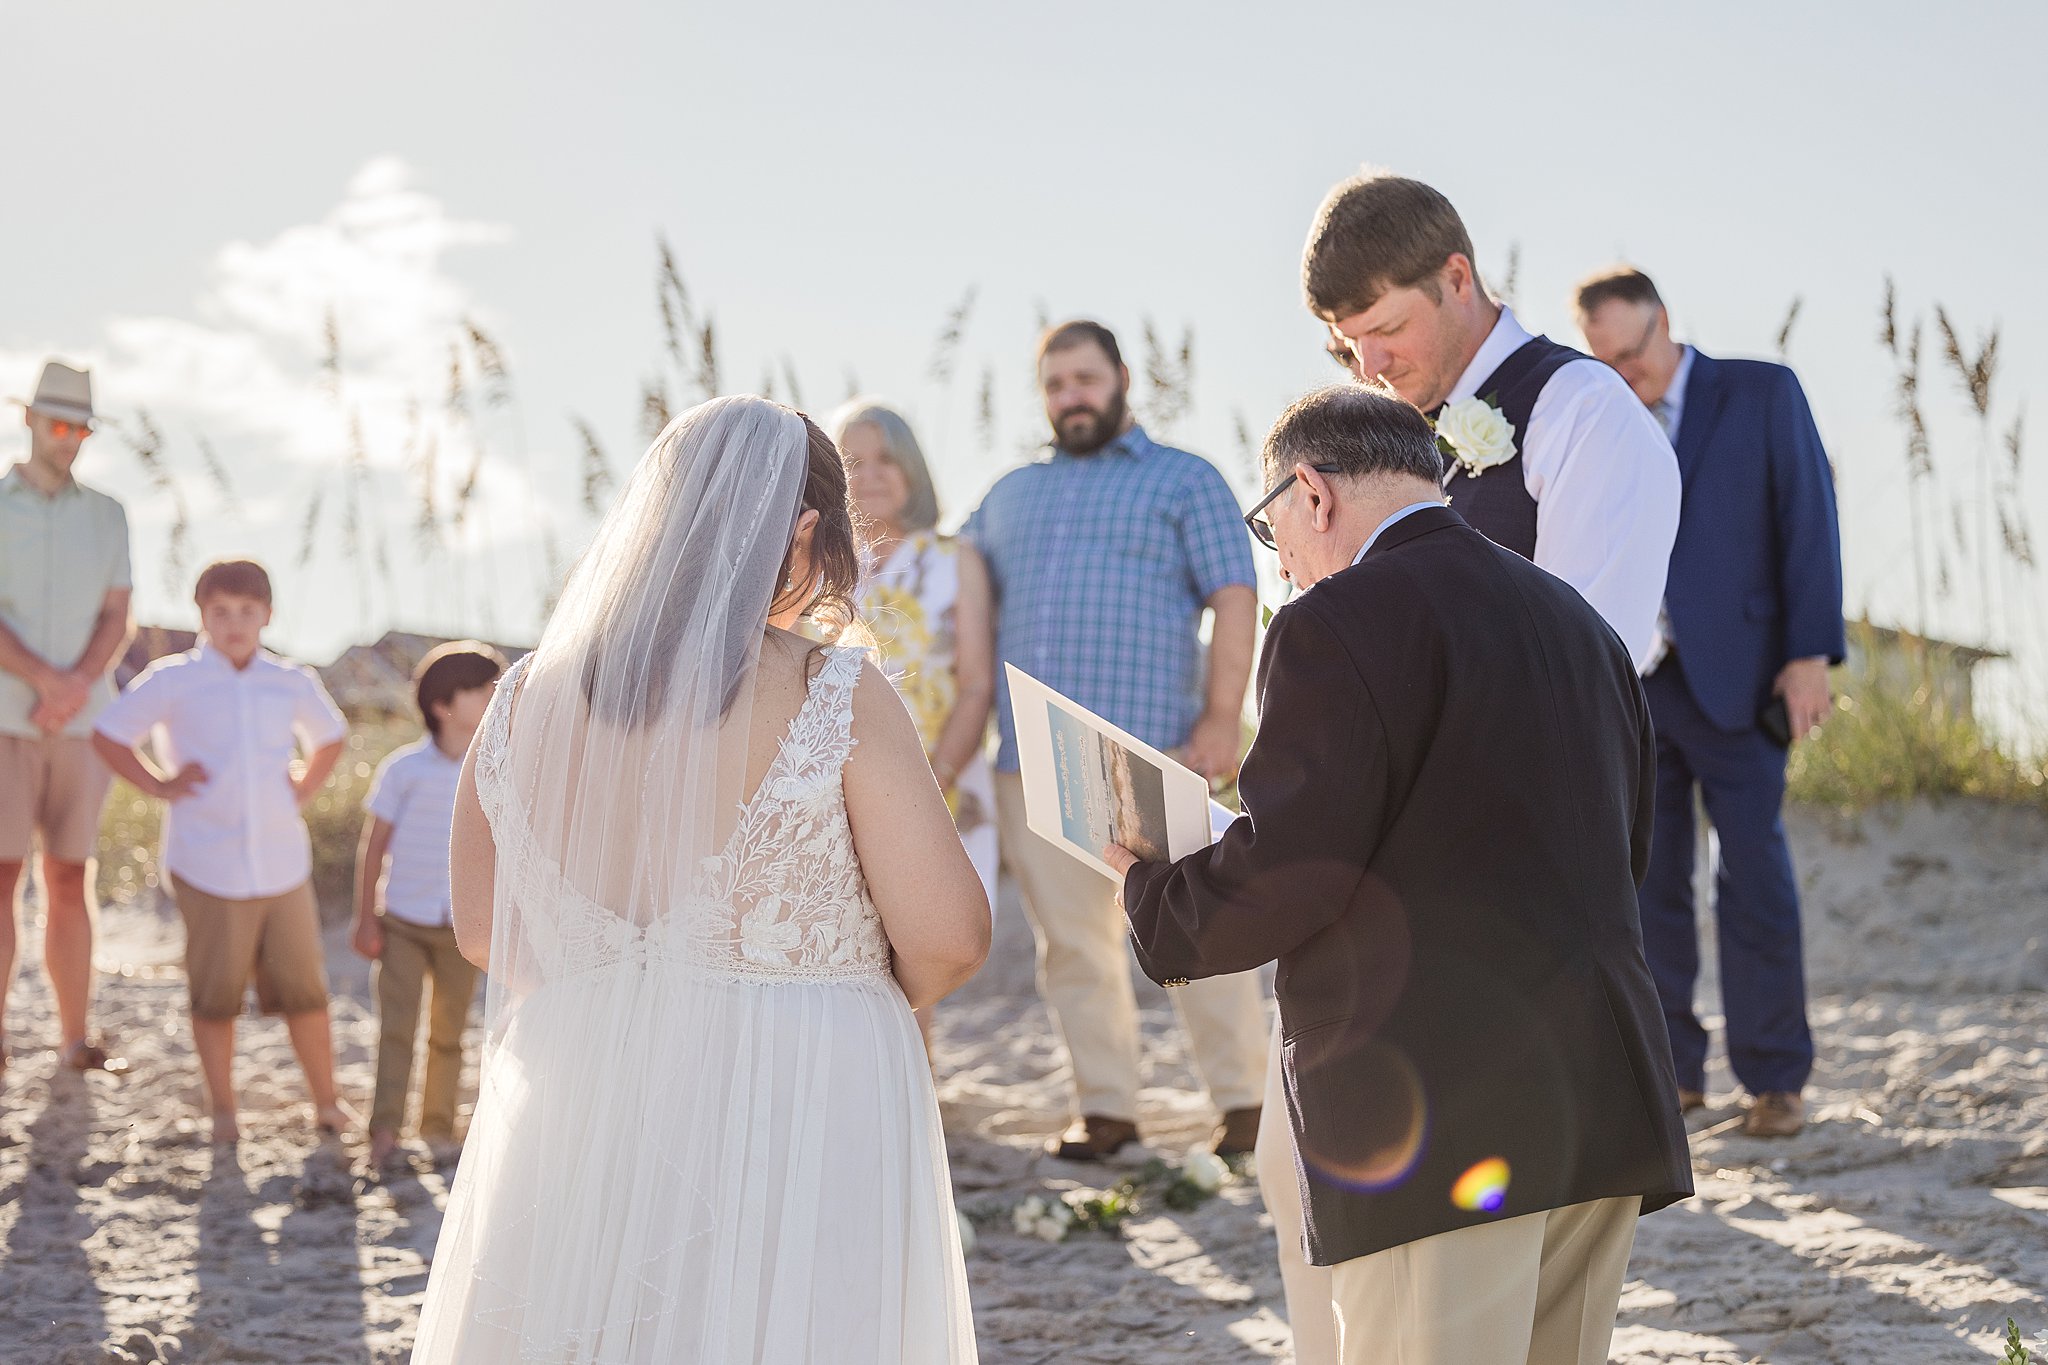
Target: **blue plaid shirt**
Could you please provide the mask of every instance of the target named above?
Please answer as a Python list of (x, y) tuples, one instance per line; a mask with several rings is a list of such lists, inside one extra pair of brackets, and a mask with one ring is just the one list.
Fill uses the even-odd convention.
[[(1171, 750), (1185, 744), (1205, 705), (1199, 626), (1206, 600), (1224, 586), (1256, 584), (1250, 542), (1235, 496), (1219, 471), (1199, 456), (1155, 443), (1136, 426), (1092, 456), (1077, 457), (1061, 451), (1002, 476), (961, 530), (987, 561), (996, 600), (998, 662), (1012, 663), (1158, 749)], [(1017, 771), (1018, 754), (1006, 674), (998, 667), (999, 771)]]

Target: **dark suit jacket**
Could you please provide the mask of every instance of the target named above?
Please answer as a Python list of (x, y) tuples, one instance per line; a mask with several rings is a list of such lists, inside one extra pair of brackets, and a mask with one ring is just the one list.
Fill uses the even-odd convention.
[(1843, 578), (1832, 472), (1798, 379), (1784, 365), (1750, 360), (1714, 360), (1696, 349), (1680, 411), (1676, 450), (1684, 490), (1681, 517), (1667, 578), (1666, 603), (1685, 678), (1702, 711), (1721, 729), (1734, 732), (1752, 728), (1782, 666), (1793, 658), (1824, 657), (1838, 664), (1844, 656)]
[[(1247, 970), (1277, 958), (1285, 1090), (1299, 1155), (1309, 1259), (1328, 1265), (1469, 1225), (1607, 1197), (1641, 1195), (1648, 1211), (1691, 1193), (1690, 1169), (1664, 1021), (1640, 944), (1635, 889), (1648, 863), (1655, 756), (1648, 710), (1627, 650), (1575, 590), (1472, 530), (1453, 510), (1428, 508), (1388, 528), (1360, 563), (1319, 583), (1274, 616), (1259, 669), (1260, 728), (1240, 778), (1246, 812), (1214, 847), (1171, 864), (1139, 864), (1124, 891), (1141, 967), (1160, 983)], [(1505, 1200), (1485, 1208), (1491, 1159), (1506, 1162)]]

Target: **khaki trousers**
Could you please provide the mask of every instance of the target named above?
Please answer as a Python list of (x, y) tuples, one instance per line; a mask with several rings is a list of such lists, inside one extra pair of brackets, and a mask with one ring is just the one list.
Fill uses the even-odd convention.
[(419, 1133), (427, 1139), (452, 1139), (463, 1055), (462, 1040), (479, 970), (460, 953), (452, 927), (422, 927), (386, 913), (381, 920), (385, 933), (384, 949), (373, 970), (381, 1026), (370, 1129), (398, 1132), (403, 1128), (415, 1053), (415, 1043), (426, 980), (433, 980)]
[(1599, 1200), (1453, 1231), (1334, 1265), (1331, 1275), (1341, 1362), (1345, 1365), (1465, 1365), (1480, 1361), (1519, 1365), (1605, 1365), (1640, 1209), (1639, 1196)]
[(1254, 1163), (1263, 1199), (1273, 1220), (1296, 1365), (1352, 1365), (1360, 1360), (1405, 1365), (1481, 1361), (1536, 1365), (1604, 1365), (1640, 1206), (1639, 1197), (1605, 1200), (1445, 1234), (1331, 1267), (1309, 1264), (1303, 1245), (1304, 1212), (1280, 1061), (1280, 1036), (1277, 1021), (1271, 1035), (1267, 1091)]
[[(995, 775), (1002, 860), (1017, 879), (1037, 943), (1039, 987), (1070, 1054), (1079, 1114), (1135, 1121), (1140, 1080), (1138, 1017), (1130, 970), (1127, 921), (1116, 905), (1117, 888), (1104, 876), (1028, 829), (1020, 774)], [(1224, 1111), (1257, 1106), (1264, 1095), (1265, 1010), (1256, 974), (1247, 973), (1194, 981), (1170, 992), (1189, 1037), (1194, 1064), (1215, 1106)]]
[(1304, 1212), (1282, 1074), (1279, 1025), (1277, 1018), (1271, 1031), (1265, 1096), (1254, 1161), (1262, 1197), (1273, 1221), (1296, 1365), (1340, 1365), (1330, 1268), (1309, 1264), (1303, 1247)]

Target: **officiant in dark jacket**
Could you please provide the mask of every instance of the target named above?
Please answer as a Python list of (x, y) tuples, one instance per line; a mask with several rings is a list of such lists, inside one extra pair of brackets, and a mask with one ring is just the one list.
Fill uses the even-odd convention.
[(1648, 710), (1628, 650), (1574, 589), (1475, 532), (1440, 500), (1440, 456), (1427, 420), (1385, 388), (1364, 385), (1321, 391), (1294, 404), (1267, 436), (1263, 464), (1274, 491), (1248, 519), (1302, 593), (1273, 618), (1259, 670), (1260, 729), (1240, 776), (1245, 812), (1215, 846), (1171, 865), (1142, 863), (1112, 847), (1141, 967), (1165, 986), (1277, 962), (1284, 1077), (1312, 1264), (1327, 1265), (1344, 1361), (1604, 1361), (1638, 1215), (1689, 1195), (1692, 1183), (1669, 1046), (1638, 929), (1636, 891), (1649, 855), (1656, 754)]

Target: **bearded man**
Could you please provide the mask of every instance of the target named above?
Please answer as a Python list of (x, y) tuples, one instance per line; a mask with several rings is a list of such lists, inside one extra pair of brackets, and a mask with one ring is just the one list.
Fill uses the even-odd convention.
[[(1049, 329), (1038, 344), (1038, 375), (1053, 439), (1049, 456), (1004, 474), (961, 530), (988, 564), (996, 608), (998, 656), (1213, 780), (1233, 778), (1242, 750), (1242, 712), (1252, 661), (1256, 596), (1250, 541), (1228, 482), (1206, 459), (1152, 441), (1127, 409), (1130, 375), (1110, 329), (1079, 319)], [(1126, 929), (1111, 882), (1028, 829), (1007, 675), (999, 667), (997, 800), (1003, 859), (1018, 881), (1038, 945), (1040, 988), (1071, 1055), (1075, 1121), (1047, 1150), (1068, 1161), (1108, 1159), (1135, 1140), (1141, 1051)], [(1266, 1015), (1254, 975), (1216, 977), (1174, 992), (1198, 1070), (1221, 1117), (1214, 1149), (1225, 1157), (1253, 1150), (1264, 1088)], [(1205, 610), (1215, 616), (1206, 658), (1199, 632)]]

